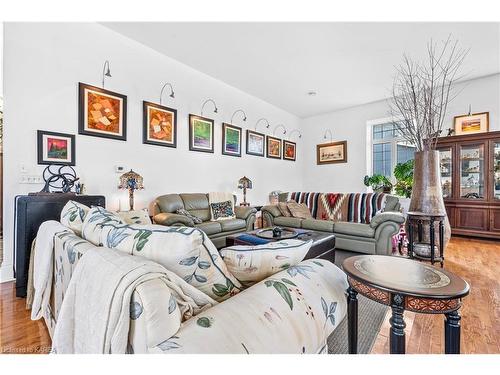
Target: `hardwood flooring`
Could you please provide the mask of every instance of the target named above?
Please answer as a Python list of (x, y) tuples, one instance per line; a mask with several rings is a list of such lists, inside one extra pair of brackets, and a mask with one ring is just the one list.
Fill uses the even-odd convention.
[[(500, 261), (500, 242), (453, 237), (446, 251), (445, 269), (455, 273), (467, 280), (471, 286), (471, 294), (465, 298), (461, 311), (462, 319), (462, 340), (461, 349), (462, 353), (500, 353), (500, 283), (499, 279)], [(0, 284), (0, 353), (47, 353), (50, 349), (50, 339), (43, 320), (35, 321), (30, 320), (30, 311), (25, 309), (25, 299), (15, 298), (15, 286), (13, 282)], [(440, 315), (430, 315), (405, 312), (407, 353), (444, 353), (444, 317)], [(380, 354), (389, 352), (389, 313), (375, 342), (372, 353)]]

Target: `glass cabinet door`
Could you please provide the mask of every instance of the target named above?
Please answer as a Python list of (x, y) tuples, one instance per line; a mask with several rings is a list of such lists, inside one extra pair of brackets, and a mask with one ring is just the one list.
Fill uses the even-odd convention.
[(452, 154), (452, 147), (447, 148), (439, 149), (440, 159), (441, 184), (442, 190), (443, 198), (452, 198), (452, 175), (453, 171)]
[(460, 146), (460, 197), (467, 199), (485, 199), (484, 172), (484, 144), (472, 144), (470, 145), (464, 145)]
[(493, 154), (493, 186), (493, 198), (496, 199), (500, 200), (500, 140), (496, 140), (492, 142)]

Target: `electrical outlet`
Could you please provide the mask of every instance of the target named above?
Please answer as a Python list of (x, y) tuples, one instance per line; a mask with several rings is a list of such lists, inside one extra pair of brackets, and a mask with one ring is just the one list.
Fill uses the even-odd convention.
[(41, 184), (44, 182), (42, 177), (38, 175), (22, 175), (19, 182), (21, 184)]

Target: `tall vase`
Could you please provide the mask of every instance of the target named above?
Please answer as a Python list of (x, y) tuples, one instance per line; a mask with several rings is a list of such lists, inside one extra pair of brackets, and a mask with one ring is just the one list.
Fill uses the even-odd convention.
[[(446, 215), (446, 213), (441, 186), (441, 180), (439, 151), (434, 150), (429, 151), (423, 151), (415, 152), (413, 183), (409, 211), (417, 211), (429, 214), (433, 214)], [(444, 225), (444, 249), (451, 238), (451, 229), (448, 217), (446, 217)], [(428, 237), (428, 233), (424, 233), (424, 238)]]

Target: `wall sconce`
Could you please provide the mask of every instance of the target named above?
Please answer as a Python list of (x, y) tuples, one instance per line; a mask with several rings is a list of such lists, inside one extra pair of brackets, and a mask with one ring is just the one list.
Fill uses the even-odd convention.
[(167, 82), (163, 86), (160, 93), (160, 106), (162, 103), (162, 98), (164, 89), (168, 86), (169, 86), (171, 92), (169, 96), (169, 97), (174, 98), (175, 98), (175, 94), (173, 88), (171, 84)]
[(203, 109), (205, 105), (209, 102), (213, 103), (214, 107), (214, 113), (218, 113), (218, 109), (216, 104), (214, 100), (209, 98), (210, 99), (205, 100), (203, 104), (202, 103), (201, 112), (201, 116), (203, 116)]
[(246, 114), (243, 109), (239, 109), (237, 110), (232, 114), (230, 122), (231, 124), (233, 123), (233, 119), (236, 114), (240, 112), (242, 113), (244, 117), (243, 116), (243, 120), (245, 123), (247, 119)]
[(266, 124), (266, 128), (269, 128), (270, 126), (270, 125), (269, 121), (265, 118), (262, 118), (258, 120), (257, 121), (254, 128), (256, 132), (257, 128), (257, 127), (260, 121), (265, 121), (267, 125)]
[(275, 131), (279, 128), (281, 128), (279, 127), (283, 128), (283, 133), (282, 133), (284, 136), (287, 132), (287, 131), (284, 125), (282, 124), (280, 124), (276, 126), (273, 131), (273, 135), (275, 135)]
[(302, 136), (301, 132), (297, 129), (293, 129), (295, 130), (292, 130), (289, 134), (288, 138), (291, 139), (292, 135), (296, 132), (300, 133), (299, 134), (299, 137), (297, 138), (301, 138)]
[(327, 133), (329, 133), (330, 141), (331, 143), (333, 138), (333, 137), (332, 133), (330, 129), (327, 129), (324, 134), (323, 139), (325, 139), (326, 141), (327, 137)]
[(106, 60), (103, 67), (102, 78), (102, 87), (104, 88), (105, 81), (105, 77), (112, 77), (111, 73), (110, 72), (110, 67), (109, 62), (110, 61)]

